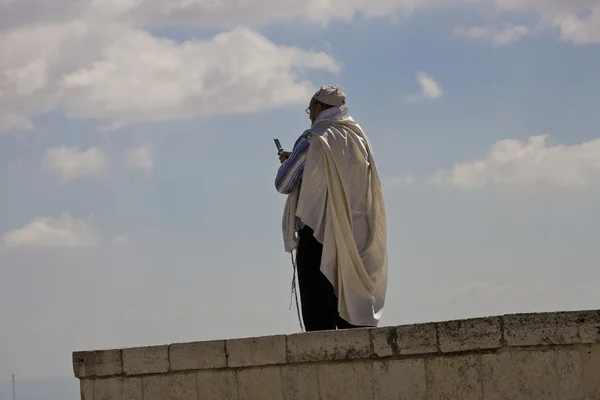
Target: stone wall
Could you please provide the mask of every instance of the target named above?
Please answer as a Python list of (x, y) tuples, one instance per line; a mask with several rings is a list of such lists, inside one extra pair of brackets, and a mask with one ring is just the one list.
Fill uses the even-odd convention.
[(80, 379), (82, 400), (344, 400), (434, 400), (509, 400), (600, 400), (600, 311), (554, 313), (525, 314), (370, 329), (322, 332), (165, 345), (159, 346), (73, 353), (74, 374)]

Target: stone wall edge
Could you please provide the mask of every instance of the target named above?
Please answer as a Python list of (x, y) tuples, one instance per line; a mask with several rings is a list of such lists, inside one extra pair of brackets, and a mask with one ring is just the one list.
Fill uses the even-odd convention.
[(123, 376), (138, 376), (176, 372), (211, 370), (321, 362), (342, 362), (348, 360), (425, 357), (515, 348), (561, 345), (600, 344), (600, 310), (593, 310), (506, 314), (499, 316), (482, 317), (351, 330), (316, 332), (166, 344), (154, 346), (72, 352), (73, 373), (77, 379), (101, 378)]

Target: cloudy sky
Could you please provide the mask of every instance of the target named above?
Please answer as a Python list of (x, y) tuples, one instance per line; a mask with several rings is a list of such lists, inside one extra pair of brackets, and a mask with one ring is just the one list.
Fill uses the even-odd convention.
[(10, 373), (18, 374), (21, 399), (74, 400), (79, 395), (71, 367), (71, 351), (296, 332), (299, 328), (294, 307), (289, 310), (292, 267), (281, 238), (281, 215), (285, 198), (273, 189), (278, 163), (273, 137), (289, 149), (310, 122), (304, 111), (315, 88), (322, 84), (340, 84), (348, 95), (350, 112), (371, 137), (384, 186), (389, 230), (389, 283), (384, 325), (520, 312), (598, 308), (600, 197), (600, 2), (596, 0), (254, 0), (242, 2), (231, 0), (0, 0), (0, 305), (0, 397), (10, 395)]

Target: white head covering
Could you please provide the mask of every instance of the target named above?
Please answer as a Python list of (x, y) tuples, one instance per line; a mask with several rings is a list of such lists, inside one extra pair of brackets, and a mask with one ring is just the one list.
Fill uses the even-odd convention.
[(341, 91), (341, 87), (336, 85), (323, 85), (315, 94), (312, 99), (317, 100), (324, 104), (337, 107), (345, 105), (346, 94)]

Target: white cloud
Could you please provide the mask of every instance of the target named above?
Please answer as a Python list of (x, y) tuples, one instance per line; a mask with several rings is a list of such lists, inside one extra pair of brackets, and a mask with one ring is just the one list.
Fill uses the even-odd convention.
[(302, 2), (291, 0), (250, 0), (242, 2), (235, 0), (208, 1), (204, 0), (171, 0), (167, 2), (159, 0), (54, 0), (50, 3), (46, 0), (1, 0), (0, 5), (0, 29), (11, 29), (31, 23), (60, 23), (80, 18), (91, 20), (114, 21), (137, 27), (192, 26), (228, 29), (239, 25), (252, 26), (260, 26), (276, 21), (300, 20), (323, 23), (333, 20), (349, 21), (357, 16), (372, 17), (387, 17), (394, 13), (409, 15), (415, 11), (436, 8), (449, 8), (466, 4), (484, 4), (502, 12), (522, 11), (554, 16), (577, 15), (589, 13), (598, 6), (598, 0), (368, 0), (356, 0), (349, 2), (345, 0), (309, 0)]
[(587, 44), (600, 43), (600, 3), (596, 0), (489, 0), (498, 10), (513, 12), (517, 11), (537, 13), (540, 17), (539, 26), (543, 28), (555, 29), (559, 30), (561, 39), (577, 44)]
[(441, 85), (432, 78), (423, 72), (419, 72), (417, 75), (417, 80), (421, 87), (423, 96), (428, 99), (437, 99), (442, 97), (443, 91)]
[(458, 27), (454, 29), (455, 36), (481, 40), (491, 41), (495, 46), (503, 46), (517, 42), (531, 32), (530, 28), (526, 26), (514, 26), (510, 25), (500, 29), (496, 29), (488, 27)]
[(236, 0), (207, 1), (203, 0), (171, 0), (167, 2), (159, 0), (127, 0), (122, 2), (113, 0), (92, 0), (88, 13), (133, 21), (136, 25), (147, 26), (160, 26), (181, 25), (226, 28), (242, 25), (253, 26), (261, 26), (273, 21), (304, 20), (324, 24), (333, 20), (349, 21), (357, 15), (369, 17), (383, 17), (395, 12), (407, 15), (418, 9), (446, 4), (454, 4), (474, 1), (474, 0), (362, 0), (349, 2), (345, 0), (308, 0), (301, 2), (290, 0), (253, 0), (241, 2)]
[(382, 185), (388, 190), (393, 190), (403, 188), (412, 184), (415, 182), (415, 176), (410, 174), (406, 174), (401, 176), (395, 177), (388, 177), (382, 179)]
[(59, 147), (50, 148), (45, 151), (42, 163), (47, 170), (52, 172), (58, 174), (60, 182), (65, 182), (82, 178), (88, 176), (98, 175), (104, 172), (107, 165), (107, 158), (105, 152), (98, 147), (91, 147), (86, 150), (81, 150), (76, 147), (59, 146)]
[(7, 112), (3, 114), (0, 108), (0, 134), (4, 132), (10, 131), (14, 130), (19, 132), (24, 131), (29, 131), (33, 129), (33, 123), (27, 118), (11, 111), (7, 111)]
[[(86, 12), (131, 21), (140, 26), (165, 26), (178, 25), (229, 28), (240, 25), (260, 26), (274, 21), (301, 20), (325, 24), (333, 20), (346, 21), (363, 16), (367, 18), (382, 17), (389, 17), (393, 14), (408, 16), (417, 11), (436, 8), (441, 9), (471, 4), (475, 5), (484, 4), (500, 12), (530, 12), (538, 14), (543, 20), (552, 17), (562, 18), (588, 14), (599, 7), (598, 0), (355, 0), (350, 2), (346, 0), (309, 0), (302, 2), (290, 0), (253, 0), (242, 2), (234, 0), (207, 1), (203, 0), (173, 0), (166, 2), (159, 0), (129, 0), (125, 1), (105, 0), (94, 0)], [(584, 24), (595, 19), (588, 17), (579, 21)]]
[(600, 5), (594, 7), (587, 18), (582, 18), (572, 14), (566, 16), (558, 19), (555, 23), (560, 29), (561, 33), (561, 39), (582, 45), (587, 44), (595, 44), (600, 43)]
[(563, 187), (585, 187), (600, 184), (600, 138), (580, 144), (569, 146), (565, 145), (547, 146), (547, 136), (533, 136), (527, 142), (511, 139), (499, 141), (492, 148), (486, 158), (475, 161), (457, 163), (451, 170), (439, 172), (433, 177), (433, 181), (439, 184), (448, 184), (457, 188), (470, 189), (492, 186), (518, 186), (529, 185)]
[(597, 0), (524, 0), (487, 0), (491, 3), (498, 9), (508, 11), (537, 11), (549, 13), (555, 13), (562, 14), (572, 12), (578, 12), (592, 8), (598, 5)]
[(0, 59), (5, 60), (0, 68), (0, 127), (6, 130), (31, 129), (34, 117), (61, 107), (69, 117), (98, 120), (104, 129), (116, 129), (133, 123), (163, 121), (174, 118), (246, 113), (264, 109), (306, 103), (316, 88), (302, 76), (309, 70), (321, 69), (337, 73), (339, 66), (333, 58), (324, 52), (315, 52), (276, 44), (255, 31), (241, 27), (217, 35), (210, 40), (194, 39), (181, 43), (154, 36), (146, 31), (121, 24), (101, 23), (88, 20), (76, 20), (65, 23), (41, 24), (34, 27), (22, 27), (0, 37)]
[[(308, 70), (339, 71), (339, 64), (328, 53), (278, 45), (251, 28), (278, 21), (301, 20), (323, 24), (333, 20), (349, 21), (355, 17), (388, 17), (398, 13), (406, 16), (418, 10), (451, 7), (463, 4), (486, 4), (500, 12), (524, 12), (539, 15), (539, 27), (559, 30), (561, 39), (580, 44), (600, 43), (600, 4), (595, 0), (357, 0), (309, 0), (302, 2), (290, 0), (213, 1), (197, 0), (90, 0), (0, 0), (0, 131), (25, 131), (33, 129), (36, 116), (63, 109), (69, 117), (97, 120), (103, 129), (117, 129), (125, 125), (187, 117), (245, 113), (271, 108), (305, 103), (315, 88), (305, 77)], [(174, 26), (210, 27), (229, 30), (209, 39), (192, 39), (181, 43), (152, 35), (148, 29)], [(487, 37), (498, 45), (514, 42), (532, 29), (527, 25), (499, 31), (483, 28), (462, 29), (470, 37)], [(441, 94), (432, 83), (423, 78), (429, 98), (439, 98)]]
[(278, 106), (306, 102), (315, 88), (308, 82), (297, 79), (297, 75), (308, 69), (325, 69), (336, 72), (338, 66), (331, 57), (324, 53), (314, 53), (295, 48), (276, 45), (260, 34), (244, 28), (237, 28), (233, 31), (217, 35), (210, 41), (194, 40), (179, 44), (166, 39), (159, 39), (143, 31), (126, 31), (103, 52), (103, 59), (93, 64), (73, 71), (64, 76), (62, 87), (69, 94), (66, 100), (70, 114), (77, 117), (104, 119), (112, 121), (114, 127), (144, 121), (160, 121), (176, 117), (246, 113)]
[(124, 234), (120, 234), (113, 236), (112, 241), (113, 244), (118, 245), (123, 245), (128, 244), (129, 240), (129, 238)]
[(125, 155), (125, 162), (128, 167), (132, 170), (141, 172), (148, 176), (152, 174), (154, 166), (154, 160), (152, 147), (148, 144), (145, 144), (138, 147), (132, 148), (127, 151)]
[(416, 80), (419, 85), (421, 89), (421, 94), (413, 94), (408, 96), (407, 101), (412, 102), (418, 102), (422, 100), (437, 100), (443, 96), (443, 89), (441, 84), (434, 79), (423, 72), (419, 72), (416, 77)]
[(67, 213), (63, 213), (60, 217), (56, 218), (52, 217), (41, 217), (36, 219), (20, 228), (7, 233), (3, 237), (3, 242), (5, 250), (34, 249), (87, 249), (97, 247), (102, 243), (92, 216), (84, 218), (78, 219), (72, 217)]

